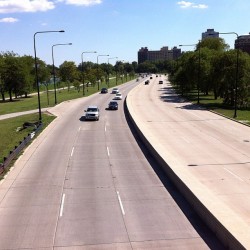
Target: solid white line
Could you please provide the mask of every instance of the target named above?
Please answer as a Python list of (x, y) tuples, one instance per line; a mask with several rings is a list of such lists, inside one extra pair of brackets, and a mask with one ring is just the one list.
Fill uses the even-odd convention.
[(121, 210), (123, 215), (125, 215), (125, 213), (121, 199), (118, 191), (117, 190), (117, 194), (120, 206)]
[(72, 157), (74, 152), (74, 148), (73, 146), (71, 153), (71, 157)]
[(63, 213), (64, 204), (65, 198), (65, 194), (63, 194), (62, 199), (60, 211), (60, 217), (62, 217)]
[(225, 170), (235, 177), (241, 181), (245, 181), (244, 180), (232, 172), (226, 168), (224, 168)]
[(107, 151), (109, 157), (110, 155), (109, 148), (107, 146)]

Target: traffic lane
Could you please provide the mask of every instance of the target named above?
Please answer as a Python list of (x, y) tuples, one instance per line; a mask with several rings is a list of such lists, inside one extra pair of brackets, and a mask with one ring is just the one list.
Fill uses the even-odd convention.
[[(191, 173), (199, 182), (199, 186), (204, 192), (198, 196), (214, 213), (218, 215), (221, 220), (233, 230), (235, 229), (243, 232), (234, 232), (241, 234), (243, 239), (245, 234), (247, 226), (249, 209), (246, 205), (249, 201), (249, 195), (244, 195), (249, 189), (242, 189), (237, 195), (235, 192), (237, 185), (242, 186), (242, 181), (238, 177), (242, 175), (233, 171), (227, 171), (227, 163), (231, 162), (230, 167), (235, 168), (249, 163), (249, 145), (241, 151), (242, 146), (237, 150), (237, 144), (242, 143), (241, 138), (246, 138), (249, 134), (249, 127), (231, 121), (204, 110), (198, 109), (195, 104), (191, 110), (190, 105), (180, 100), (176, 102), (176, 97), (167, 99), (170, 101), (165, 101), (161, 99), (162, 92), (162, 86), (156, 85), (154, 92), (140, 86), (136, 90), (149, 101), (142, 104), (141, 98), (133, 98), (133, 107), (137, 107), (135, 114), (136, 120), (146, 136), (157, 149), (158, 152), (164, 153), (164, 157), (169, 165), (186, 183), (192, 187), (191, 179), (188, 179), (183, 176)], [(245, 228), (244, 232), (236, 227), (231, 227), (234, 221), (241, 221), (241, 228)], [(242, 214), (235, 213), (235, 208), (239, 203), (243, 205)], [(227, 136), (225, 136), (226, 143), (222, 142), (226, 130), (233, 128), (229, 134), (230, 142)], [(201, 180), (199, 178), (199, 171), (205, 170), (206, 165), (208, 170)], [(212, 198), (210, 188), (213, 185), (213, 194), (220, 193), (220, 195), (215, 195), (212, 204), (208, 199)], [(220, 212), (220, 207), (227, 208), (222, 216)], [(160, 115), (150, 116), (156, 109)], [(249, 174), (248, 172), (244, 181), (248, 183)], [(180, 105), (185, 106), (189, 108), (175, 108)], [(133, 92), (133, 96), (138, 96), (137, 91)], [(214, 142), (214, 147), (209, 146), (210, 142)], [(238, 204), (233, 203), (235, 196)], [(215, 200), (219, 205), (215, 209)], [(209, 123), (212, 124), (209, 130), (207, 127)], [(221, 189), (224, 181), (227, 184)], [(225, 120), (225, 125), (221, 126), (223, 120)], [(221, 128), (221, 134), (219, 138), (218, 135)], [(209, 169), (206, 164), (211, 164)], [(205, 193), (210, 195), (204, 197)], [(197, 162), (201, 165), (196, 166)], [(202, 126), (205, 122), (205, 128)], [(172, 93), (168, 93), (170, 97)], [(225, 129), (226, 125), (229, 128)], [(215, 188), (218, 191), (214, 192)], [(221, 157), (227, 155), (227, 157)]]
[(163, 247), (171, 246), (170, 240), (182, 239), (177, 243), (185, 245), (191, 243), (193, 247), (197, 246), (201, 249), (208, 249), (208, 246), (193, 227), (169, 194), (145, 157), (138, 145), (131, 133), (124, 124), (124, 118), (119, 122), (111, 122), (107, 128), (107, 140), (110, 150), (110, 162), (116, 188), (119, 193), (123, 209), (124, 218), (130, 241), (133, 247), (144, 249), (149, 246), (159, 247)]
[[(67, 150), (55, 146), (54, 141), (51, 142), (48, 131), (44, 135), (36, 139), (36, 147), (35, 151), (32, 144), (26, 151), (26, 162), (18, 175), (12, 176), (12, 170), (7, 178), (13, 179), (13, 181), (0, 205), (0, 215), (1, 219), (0, 226), (1, 231), (0, 238), (0, 249), (13, 249), (30, 248), (37, 249), (43, 247), (48, 247), (53, 246), (54, 236), (56, 230), (56, 226), (61, 200), (61, 195), (64, 178), (65, 170), (67, 166), (68, 158)], [(64, 142), (66, 146), (70, 142), (67, 137)], [(68, 132), (64, 126), (64, 131)], [(31, 155), (28, 150), (32, 151)], [(22, 158), (17, 163), (23, 160)]]
[[(109, 150), (106, 144), (105, 131), (107, 120), (106, 111), (106, 103), (115, 96), (111, 94), (101, 95), (96, 96), (94, 103), (100, 107), (100, 119), (98, 122), (88, 121), (84, 121), (80, 123), (77, 136), (72, 151), (71, 157), (67, 171), (65, 180), (64, 191), (65, 196), (62, 215), (59, 220), (55, 242), (55, 246), (89, 245), (112, 244), (116, 245), (120, 242), (129, 242), (124, 224), (116, 190), (113, 181), (113, 176), (110, 169), (109, 156)], [(120, 87), (121, 91), (124, 88)]]
[(86, 98), (68, 102), (53, 108), (60, 116), (43, 131), (25, 151), (23, 155), (18, 160), (15, 167), (9, 173), (6, 178), (1, 184), (1, 188), (5, 192), (1, 201), (0, 208), (1, 223), (0, 228), (1, 233), (0, 236), (0, 249), (16, 248), (14, 249), (29, 248), (37, 249), (43, 247), (49, 247), (53, 246), (55, 232), (60, 210), (62, 195), (62, 190), (65, 179), (65, 172), (68, 166), (68, 163), (79, 125), (78, 114), (83, 113), (83, 108), (88, 101), (93, 98)]

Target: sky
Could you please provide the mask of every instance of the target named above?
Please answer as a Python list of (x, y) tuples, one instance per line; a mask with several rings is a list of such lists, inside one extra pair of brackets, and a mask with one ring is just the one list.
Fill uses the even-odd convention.
[[(250, 28), (250, 0), (192, 0), (188, 1), (172, 0), (0, 0), (0, 52), (12, 51), (21, 56), (26, 55), (34, 56), (34, 39), (36, 47), (36, 55), (47, 64), (52, 64), (52, 48), (53, 46), (54, 62), (57, 67), (65, 61), (73, 61), (78, 66), (82, 60), (96, 63), (98, 58), (98, 63), (109, 63), (114, 64), (117, 60), (131, 63), (137, 60), (138, 50), (142, 47), (146, 47), (150, 50), (159, 50), (164, 46), (171, 48), (180, 44), (196, 44), (201, 38), (201, 34), (208, 29), (213, 29), (218, 32), (235, 32), (239, 35), (249, 34)], [(232, 49), (237, 35), (232, 34), (220, 35)], [(36, 33), (47, 31), (58, 31), (63, 29), (65, 32)], [(192, 50), (192, 47), (181, 47), (182, 50)], [(71, 43), (73, 45), (55, 45)], [(84, 53), (94, 51), (98, 53)]]

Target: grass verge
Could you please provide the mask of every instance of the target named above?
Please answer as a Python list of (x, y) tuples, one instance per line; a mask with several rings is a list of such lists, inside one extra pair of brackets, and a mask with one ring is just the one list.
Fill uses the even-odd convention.
[[(19, 145), (19, 142), (25, 139), (23, 138), (28, 136), (28, 134), (32, 132), (34, 128), (32, 127), (24, 128), (23, 130), (23, 124), (26, 122), (30, 122), (32, 123), (37, 122), (38, 118), (38, 113), (34, 114), (32, 114), (20, 116), (13, 118), (2, 120), (0, 120), (0, 136), (1, 140), (0, 147), (0, 163), (2, 163), (4, 158), (8, 156), (10, 151), (14, 149), (15, 147)], [(43, 114), (43, 125), (39, 133), (48, 126), (48, 124), (54, 120), (55, 118), (54, 116)], [(0, 176), (0, 180), (8, 170), (7, 168), (6, 171), (1, 175)], [(13, 163), (15, 160), (14, 158)]]

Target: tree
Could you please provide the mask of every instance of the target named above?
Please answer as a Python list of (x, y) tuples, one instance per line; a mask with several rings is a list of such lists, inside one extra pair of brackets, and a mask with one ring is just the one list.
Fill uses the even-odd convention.
[(74, 62), (70, 61), (64, 61), (59, 67), (59, 74), (61, 78), (61, 80), (67, 82), (67, 81), (71, 83), (80, 76), (78, 75), (77, 71), (77, 68)]

